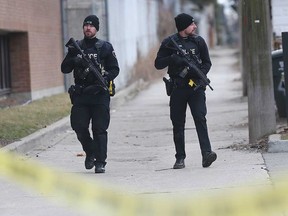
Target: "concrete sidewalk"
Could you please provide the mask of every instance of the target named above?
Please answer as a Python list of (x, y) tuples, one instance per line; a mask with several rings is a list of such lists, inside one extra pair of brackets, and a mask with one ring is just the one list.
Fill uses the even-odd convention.
[[(288, 158), (286, 153), (264, 153), (264, 159), (260, 152), (245, 150), (233, 150), (233, 145), (248, 144), (248, 121), (247, 100), (242, 96), (240, 73), (236, 68), (237, 58), (234, 50), (226, 49), (211, 50), (211, 54), (213, 66), (209, 75), (214, 91), (207, 89), (207, 95), (208, 113), (207, 117), (211, 143), (213, 148), (218, 155), (217, 161), (208, 168), (202, 168), (200, 150), (194, 124), (191, 115), (187, 109), (186, 142), (186, 169), (172, 170), (175, 160), (174, 156), (175, 152), (172, 135), (172, 127), (169, 117), (169, 98), (165, 92), (163, 80), (155, 81), (146, 89), (138, 93), (136, 97), (130, 100), (115, 99), (114, 105), (112, 98), (111, 121), (109, 132), (108, 158), (105, 174), (95, 174), (93, 170), (84, 170), (84, 158), (76, 155), (82, 153), (81, 147), (69, 125), (69, 117), (33, 135), (33, 139), (26, 138), (19, 142), (11, 144), (3, 149), (14, 150), (24, 154), (27, 160), (31, 158), (52, 167), (56, 167), (66, 173), (74, 173), (95, 182), (118, 187), (131, 193), (160, 194), (183, 194), (195, 196), (204, 192), (216, 192), (229, 189), (245, 187), (254, 187), (266, 185), (271, 185), (271, 176), (277, 175), (286, 171), (282, 158)], [(83, 213), (75, 211), (64, 205), (55, 203), (39, 193), (22, 188), (1, 176), (0, 182), (1, 194), (0, 214), (4, 216), (58, 215), (65, 216), (83, 215)], [(32, 149), (26, 147), (33, 142)], [(120, 95), (127, 95), (124, 90)]]

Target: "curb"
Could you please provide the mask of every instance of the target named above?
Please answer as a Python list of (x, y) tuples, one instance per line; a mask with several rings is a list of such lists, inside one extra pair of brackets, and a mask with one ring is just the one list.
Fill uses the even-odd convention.
[(268, 152), (271, 153), (275, 153), (288, 152), (288, 140), (281, 140), (281, 135), (279, 134), (272, 134), (274, 135), (270, 135), (268, 141)]

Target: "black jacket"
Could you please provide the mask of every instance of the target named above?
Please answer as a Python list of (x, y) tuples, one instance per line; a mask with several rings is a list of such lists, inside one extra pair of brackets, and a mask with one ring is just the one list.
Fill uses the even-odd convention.
[[(75, 86), (77, 90), (77, 93), (73, 95), (73, 104), (103, 104), (109, 108), (110, 97), (109, 93), (105, 91), (99, 91), (99, 88), (97, 86), (98, 82), (96, 78), (92, 72), (89, 72), (88, 75), (83, 78), (83, 70), (85, 70), (85, 66), (74, 60), (78, 57), (79, 61), (79, 54), (75, 48), (68, 48), (68, 52), (63, 61), (61, 65), (61, 71), (66, 74), (73, 71)], [(100, 42), (100, 40), (96, 38), (90, 39), (84, 39), (77, 42), (94, 64), (103, 75), (103, 76), (107, 81), (107, 83), (117, 77), (119, 73), (119, 67), (118, 63), (113, 47), (109, 42), (101, 40), (101, 46), (98, 50), (95, 42)]]
[[(103, 68), (108, 81), (113, 80), (118, 76), (119, 72), (119, 67), (117, 59), (112, 45), (108, 41), (103, 41), (103, 44), (100, 49), (100, 53), (95, 46), (96, 42), (100, 39), (95, 38), (91, 39), (85, 39), (80, 42), (80, 46), (92, 61), (93, 62), (97, 61), (101, 66), (95, 63), (95, 65), (101, 72), (101, 68)], [(68, 52), (61, 65), (61, 71), (66, 74), (73, 71), (74, 73), (75, 84), (83, 85), (87, 86), (95, 83), (95, 78), (92, 73), (88, 75), (87, 79), (84, 80), (79, 77), (78, 70), (82, 70), (85, 68), (76, 68), (80, 66), (74, 64), (74, 59), (78, 54), (76, 50), (72, 49), (68, 49)], [(98, 51), (100, 54), (98, 57)]]
[[(182, 49), (189, 53), (191, 58), (195, 59), (197, 63), (197, 67), (205, 74), (208, 73), (212, 65), (209, 54), (207, 45), (204, 39), (200, 36), (190, 36), (186, 38), (181, 38), (179, 34), (177, 33), (171, 36)], [(174, 54), (178, 54), (172, 43), (169, 36), (163, 40), (160, 47), (155, 60), (154, 65), (156, 69), (163, 69), (168, 66), (168, 70), (167, 73), (173, 78), (178, 77), (179, 72), (181, 72), (186, 66), (176, 66), (173, 62), (171, 55)], [(199, 77), (196, 77), (194, 73), (189, 73), (189, 78), (195, 79), (199, 79)], [(187, 51), (186, 47), (189, 49)], [(182, 44), (185, 43), (185, 46)]]

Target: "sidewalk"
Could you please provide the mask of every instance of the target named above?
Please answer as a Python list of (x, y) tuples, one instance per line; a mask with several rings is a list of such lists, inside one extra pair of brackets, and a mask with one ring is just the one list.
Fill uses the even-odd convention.
[[(69, 118), (66, 118), (42, 132), (38, 132), (40, 138), (36, 135), (33, 142), (42, 144), (32, 149), (23, 147), (29, 145), (29, 139), (23, 139), (22, 144), (14, 143), (6, 147), (24, 153), (27, 160), (31, 158), (40, 162), (59, 169), (66, 173), (75, 173), (95, 182), (118, 187), (129, 192), (139, 194), (182, 194), (195, 196), (203, 192), (215, 192), (234, 188), (249, 187), (253, 188), (258, 186), (271, 185), (270, 177), (284, 172), (288, 166), (287, 153), (266, 153), (262, 156), (260, 152), (245, 150), (233, 150), (233, 146), (248, 143), (248, 122), (247, 99), (242, 97), (241, 83), (240, 79), (241, 75), (234, 67), (237, 61), (234, 50), (224, 49), (216, 49), (211, 51), (213, 65), (209, 75), (214, 92), (207, 88), (207, 102), (208, 112), (207, 119), (211, 142), (214, 150), (218, 155), (218, 159), (208, 168), (202, 168), (200, 150), (194, 124), (191, 115), (187, 109), (186, 138), (186, 169), (172, 170), (175, 160), (174, 156), (175, 152), (172, 135), (172, 128), (169, 116), (169, 98), (165, 92), (163, 80), (156, 81), (131, 100), (119, 103), (120, 99), (112, 99), (111, 122), (109, 129), (109, 141), (106, 174), (95, 174), (93, 170), (84, 170), (84, 158), (76, 155), (82, 153), (82, 149), (69, 125)], [(1, 201), (0, 208), (0, 214), (4, 216), (35, 216), (58, 215), (65, 216), (84, 215), (60, 204), (56, 203), (36, 192), (24, 189), (0, 176)], [(54, 128), (58, 128), (56, 133)]]

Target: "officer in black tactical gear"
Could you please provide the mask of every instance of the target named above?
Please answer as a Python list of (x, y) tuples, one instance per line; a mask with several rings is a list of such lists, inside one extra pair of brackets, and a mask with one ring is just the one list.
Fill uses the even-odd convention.
[[(205, 86), (199, 77), (192, 68), (187, 67), (187, 63), (177, 50), (173, 45), (170, 37), (172, 37), (179, 47), (184, 50), (185, 54), (189, 56), (200, 70), (206, 75), (209, 71), (211, 67), (211, 63), (207, 46), (203, 38), (195, 34), (197, 27), (192, 16), (182, 13), (175, 17), (175, 21), (178, 32), (163, 40), (160, 47), (155, 60), (155, 65), (156, 69), (163, 69), (168, 66), (168, 73), (173, 87), (170, 98), (170, 117), (173, 127), (173, 136), (176, 152), (176, 161), (173, 167), (175, 169), (181, 169), (185, 167), (184, 161), (186, 157), (185, 148), (185, 133), (184, 135), (186, 116), (186, 109), (188, 104), (194, 120), (202, 154), (202, 167), (208, 167), (215, 161), (217, 157), (216, 153), (212, 151), (207, 129), (206, 118), (207, 111), (206, 106)], [(182, 74), (186, 74), (184, 78)], [(188, 70), (188, 73), (183, 73)]]
[[(72, 106), (70, 119), (72, 128), (76, 133), (77, 137), (81, 144), (86, 154), (85, 163), (85, 169), (92, 169), (95, 165), (95, 173), (104, 173), (105, 169), (107, 154), (107, 131), (110, 120), (110, 92), (102, 88), (95, 76), (91, 71), (87, 70), (87, 63), (75, 48), (68, 46), (68, 52), (61, 65), (62, 72), (66, 74), (73, 71), (75, 85), (72, 85), (69, 90)], [(113, 47), (109, 42), (98, 39), (96, 35), (99, 30), (99, 20), (97, 16), (93, 15), (88, 15), (83, 22), (83, 27), (84, 39), (77, 42), (83, 51), (89, 58), (97, 69), (100, 71), (107, 83), (107, 89), (110, 82), (116, 78), (119, 73), (119, 68), (117, 59)], [(90, 121), (92, 124), (92, 138), (89, 131), (89, 130)]]

